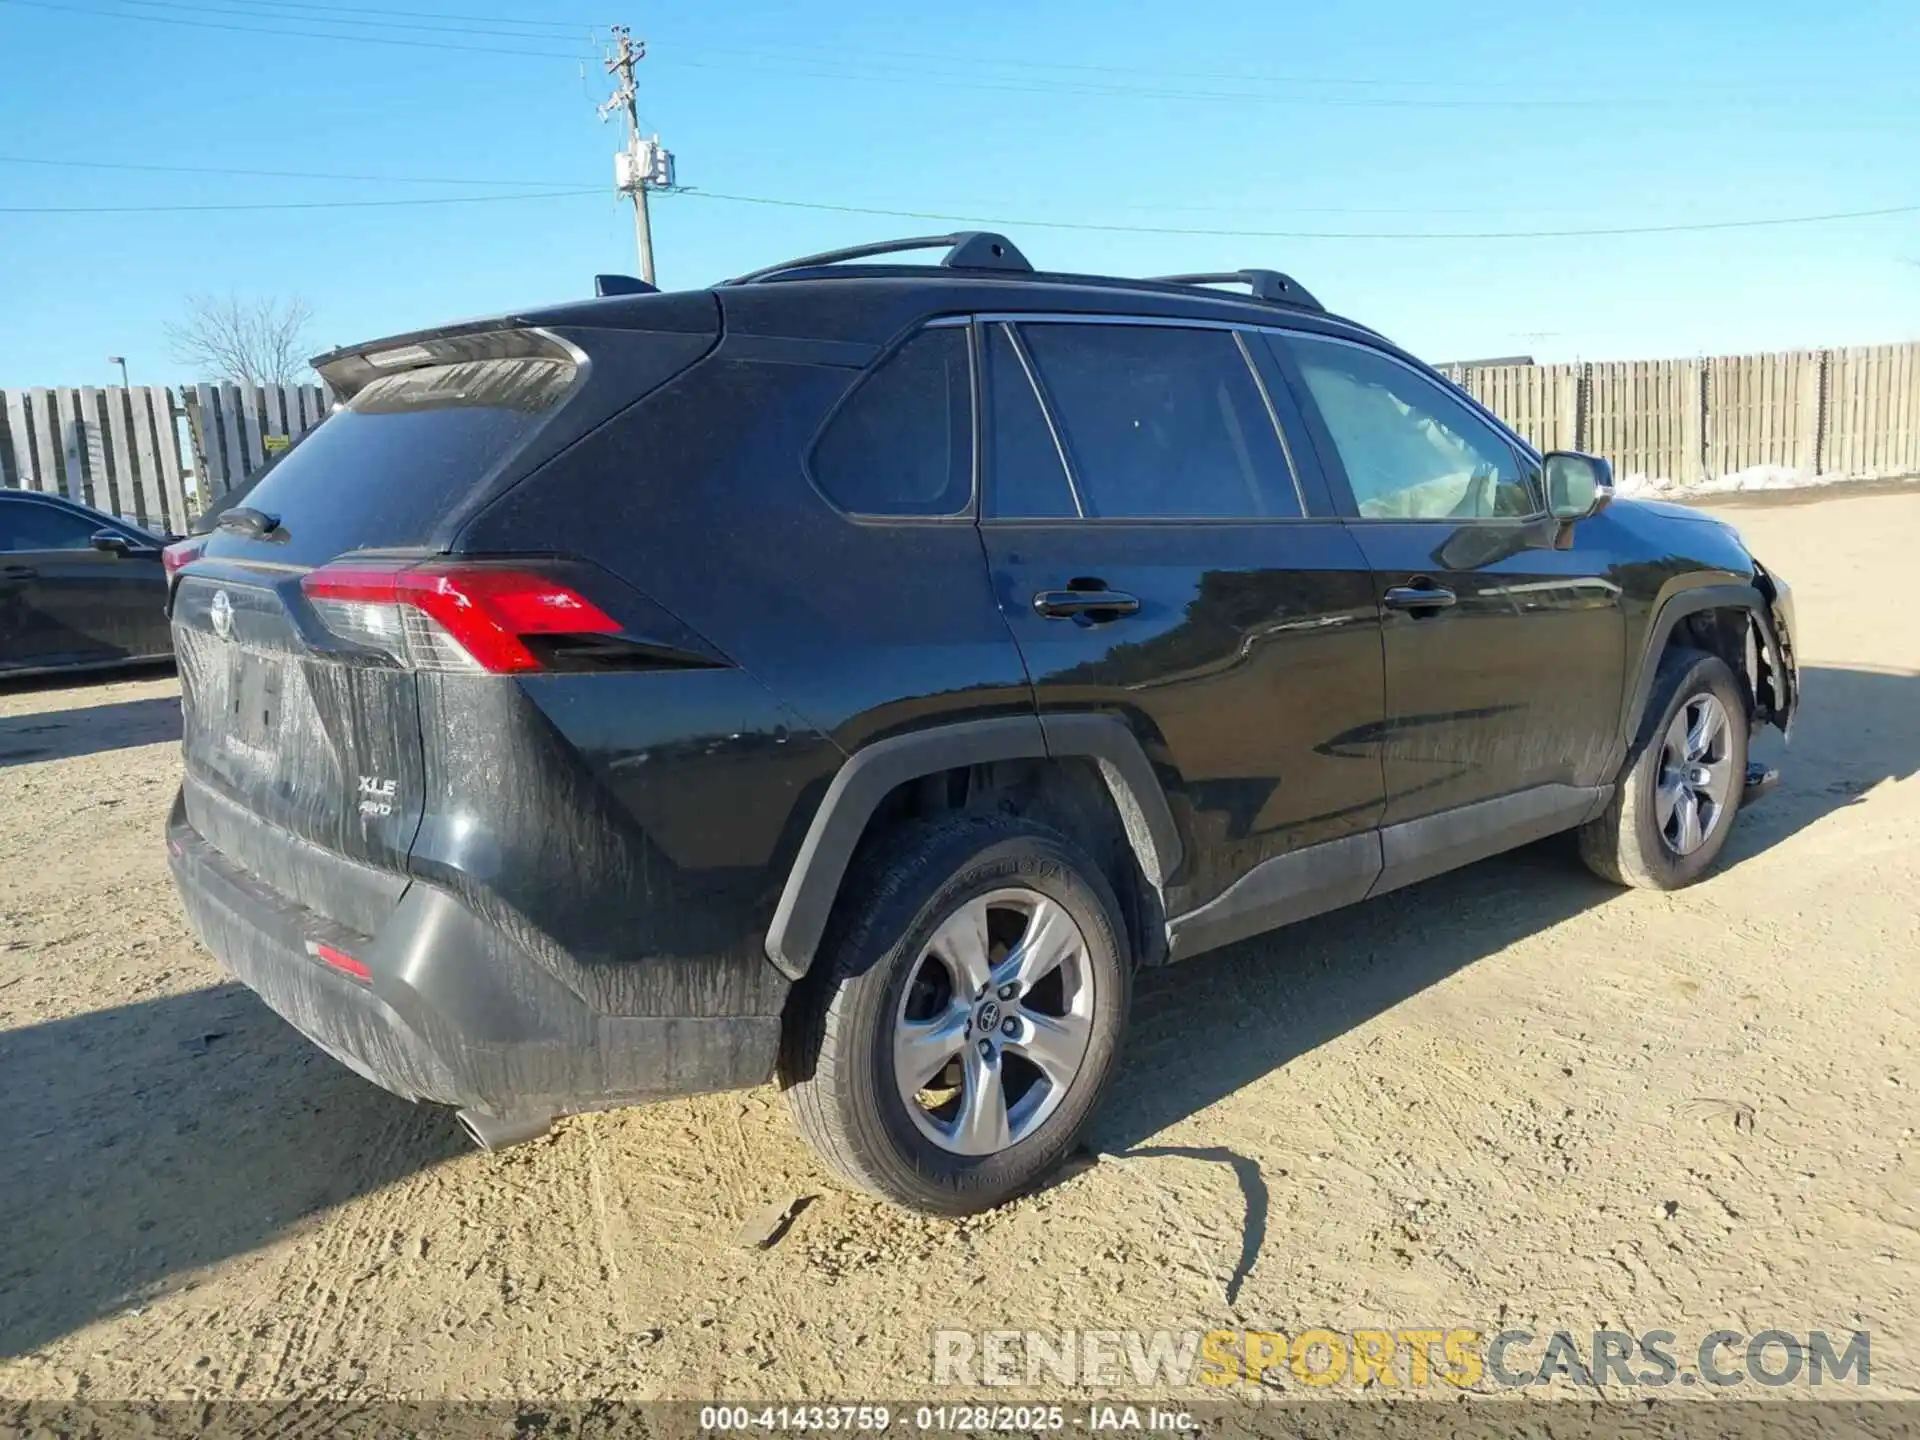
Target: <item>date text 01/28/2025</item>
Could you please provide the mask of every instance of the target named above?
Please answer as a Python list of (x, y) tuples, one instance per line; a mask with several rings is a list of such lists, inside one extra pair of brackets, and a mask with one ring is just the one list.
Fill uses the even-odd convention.
[[(1030, 1433), (1064, 1430), (1069, 1422), (1063, 1405), (922, 1405), (896, 1413), (884, 1405), (707, 1406), (700, 1409), (699, 1428), (708, 1433), (802, 1431), (883, 1433), (897, 1424), (924, 1433)], [(1148, 1431), (1171, 1433), (1191, 1431), (1196, 1426), (1188, 1412), (1122, 1404), (1096, 1404), (1074, 1418), (1074, 1428), (1095, 1431)]]

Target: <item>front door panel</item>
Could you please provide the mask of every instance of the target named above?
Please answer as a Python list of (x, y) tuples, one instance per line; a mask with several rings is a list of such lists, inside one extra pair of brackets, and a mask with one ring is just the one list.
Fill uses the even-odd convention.
[(1266, 860), (1375, 827), (1382, 809), (1382, 777), (1373, 739), (1384, 705), (1379, 628), (1371, 575), (1358, 545), (1335, 518), (1312, 518), (1272, 395), (1257, 376), (1245, 338), (1223, 330), (1033, 321), (984, 327), (987, 513), (981, 528), (997, 601), (1021, 650), (1042, 714), (1102, 710), (1125, 719), (1160, 772), (1188, 858), (1167, 901), (1170, 916), (1204, 905)]
[(1381, 592), (1430, 584), (1456, 597), (1450, 608), (1384, 608), (1387, 722), (1381, 736), (1390, 824), (1538, 785), (1597, 785), (1617, 724), (1625, 649), (1619, 586), (1607, 577), (1605, 560), (1582, 548), (1553, 549), (1554, 522), (1491, 524), (1357, 523), (1352, 526)]
[(1480, 410), (1415, 366), (1372, 346), (1322, 335), (1289, 334), (1276, 346), (1342, 510), (1371, 570), (1383, 619), (1387, 715), (1380, 735), (1389, 825), (1544, 785), (1589, 786), (1601, 784), (1617, 721), (1626, 634), (1612, 555), (1581, 526), (1572, 535), (1543, 513), (1536, 462)]

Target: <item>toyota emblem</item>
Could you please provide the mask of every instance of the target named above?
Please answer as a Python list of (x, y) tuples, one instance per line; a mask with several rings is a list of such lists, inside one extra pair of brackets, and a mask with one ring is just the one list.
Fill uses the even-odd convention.
[(230, 637), (233, 623), (233, 606), (228, 592), (221, 588), (214, 595), (210, 604), (210, 618), (213, 629), (220, 638), (225, 639)]

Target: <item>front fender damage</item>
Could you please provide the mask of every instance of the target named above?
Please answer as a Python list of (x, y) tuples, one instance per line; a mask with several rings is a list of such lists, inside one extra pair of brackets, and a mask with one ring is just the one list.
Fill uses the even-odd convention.
[(1789, 584), (1754, 561), (1754, 585), (1765, 605), (1755, 609), (1762, 642), (1757, 648), (1761, 673), (1754, 677), (1756, 703), (1763, 711), (1755, 717), (1777, 726), (1790, 740), (1800, 698), (1799, 674), (1794, 651), (1794, 605)]

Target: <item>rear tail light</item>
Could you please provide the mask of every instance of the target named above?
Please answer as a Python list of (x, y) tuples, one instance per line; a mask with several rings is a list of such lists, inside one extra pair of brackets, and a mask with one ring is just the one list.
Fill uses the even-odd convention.
[(195, 536), (178, 541), (163, 548), (161, 554), (163, 569), (169, 581), (188, 564), (199, 558), (206, 548), (208, 536)]
[(448, 562), (341, 562), (312, 571), (300, 581), (304, 593), (325, 627), (342, 641), (385, 653), (408, 668), (486, 673), (517, 673), (542, 669), (541, 659), (526, 642), (530, 637), (615, 634), (621, 624), (570, 588), (532, 570)]

